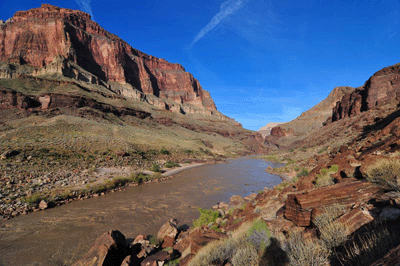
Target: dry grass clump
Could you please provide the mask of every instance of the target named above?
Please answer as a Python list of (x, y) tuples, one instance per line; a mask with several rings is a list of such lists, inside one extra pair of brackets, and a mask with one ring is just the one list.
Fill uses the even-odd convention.
[(324, 168), (320, 170), (320, 174), (317, 174), (317, 177), (315, 181), (315, 185), (318, 187), (332, 185), (335, 183), (332, 177), (331, 176), (332, 174), (337, 173), (339, 168), (338, 165), (333, 165), (328, 168), (329, 169)]
[(255, 247), (251, 245), (244, 245), (237, 250), (232, 259), (232, 264), (235, 266), (242, 266), (240, 265), (246, 266), (244, 265), (253, 266), (257, 266), (259, 261), (258, 257), (258, 253)]
[(289, 259), (289, 265), (294, 266), (322, 266), (329, 265), (329, 259), (330, 251), (326, 247), (322, 241), (313, 239), (307, 239), (302, 237), (298, 232), (294, 234), (290, 235), (285, 244), (286, 244), (287, 255)]
[(225, 261), (232, 258), (237, 248), (236, 248), (238, 243), (232, 238), (227, 239), (218, 241), (214, 241), (210, 243), (201, 249), (197, 255), (190, 261), (189, 266), (209, 266), (214, 265), (215, 262), (220, 261)]
[(336, 221), (338, 217), (345, 213), (345, 207), (340, 205), (335, 204), (326, 208), (324, 213), (320, 215), (315, 218), (314, 222), (320, 233), (320, 238), (323, 242), (327, 249), (329, 250), (342, 244), (347, 240), (348, 234), (347, 229), (345, 225), (341, 223)]
[(377, 161), (367, 168), (365, 174), (367, 175), (367, 179), (371, 182), (376, 183), (383, 187), (388, 189), (400, 191), (400, 160), (392, 159), (382, 159)]
[(357, 234), (351, 242), (344, 246), (343, 250), (337, 257), (341, 265), (350, 266), (365, 266), (370, 265), (377, 260), (382, 257), (393, 248), (400, 244), (400, 232), (396, 224), (389, 225), (376, 222), (368, 226), (364, 233)]
[(251, 223), (245, 223), (238, 229), (232, 233), (231, 237), (226, 239), (212, 242), (202, 248), (196, 256), (190, 261), (189, 266), (202, 266), (215, 265), (222, 262), (229, 262), (234, 266), (247, 266), (258, 265), (263, 254), (270, 243), (270, 239), (271, 235), (266, 224), (262, 220), (257, 220)]

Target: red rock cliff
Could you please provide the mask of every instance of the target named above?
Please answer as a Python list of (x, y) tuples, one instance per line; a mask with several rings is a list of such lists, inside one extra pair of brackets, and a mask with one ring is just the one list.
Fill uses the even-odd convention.
[(336, 121), (346, 117), (351, 117), (360, 114), (361, 112), (369, 110), (376, 106), (382, 106), (391, 103), (398, 104), (400, 100), (400, 64), (396, 64), (385, 68), (377, 72), (362, 86), (350, 93), (344, 95), (341, 101), (337, 102), (336, 106), (333, 108), (332, 121)]
[(19, 64), (27, 64), (39, 68), (49, 65), (58, 56), (62, 56), (78, 65), (104, 81), (131, 85), (138, 90), (146, 94), (152, 94), (159, 98), (170, 99), (177, 103), (190, 103), (209, 110), (216, 110), (216, 106), (207, 91), (203, 90), (199, 82), (179, 64), (170, 63), (165, 60), (145, 54), (133, 48), (121, 39), (105, 30), (95, 22), (91, 20), (89, 15), (84, 12), (56, 7), (44, 3), (40, 8), (17, 12), (7, 23), (0, 23), (0, 61)]

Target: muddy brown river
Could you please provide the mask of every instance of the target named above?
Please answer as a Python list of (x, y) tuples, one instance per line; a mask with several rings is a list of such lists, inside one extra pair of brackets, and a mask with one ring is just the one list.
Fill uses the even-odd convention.
[(133, 238), (140, 234), (155, 234), (160, 227), (172, 217), (177, 218), (180, 225), (186, 224), (191, 226), (193, 220), (199, 216), (198, 208), (208, 208), (220, 201), (228, 201), (232, 195), (245, 195), (256, 193), (266, 187), (270, 188), (281, 182), (281, 178), (264, 172), (267, 167), (274, 164), (260, 159), (245, 157), (239, 159), (229, 160), (229, 163), (199, 166), (176, 174), (174, 178), (163, 182), (143, 185), (136, 187), (130, 187), (123, 191), (112, 193), (99, 197), (64, 205), (59, 207), (14, 218), (10, 220), (0, 222), (0, 265), (70, 265), (86, 252), (93, 244), (96, 238), (108, 230), (117, 229), (123, 233), (128, 239)]

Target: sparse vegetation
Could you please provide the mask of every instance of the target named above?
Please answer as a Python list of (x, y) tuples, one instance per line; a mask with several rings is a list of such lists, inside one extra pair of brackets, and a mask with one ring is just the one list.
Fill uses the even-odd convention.
[(214, 265), (214, 261), (228, 261), (232, 263), (232, 265), (247, 265), (245, 266), (259, 265), (260, 260), (263, 255), (266, 248), (270, 243), (270, 233), (266, 224), (262, 220), (257, 220), (251, 223), (246, 223), (240, 226), (240, 228), (233, 232), (231, 237), (226, 239), (212, 242), (202, 248), (189, 264), (191, 266), (195, 266)]
[(317, 177), (315, 181), (315, 185), (318, 187), (320, 187), (334, 184), (335, 183), (334, 180), (331, 175), (338, 172), (339, 168), (338, 165), (332, 165), (327, 169), (325, 168), (321, 169), (319, 174), (317, 174)]
[(309, 238), (304, 238), (298, 233), (294, 233), (290, 235), (285, 244), (287, 251), (287, 255), (289, 259), (289, 265), (294, 266), (324, 266), (329, 265), (329, 257), (330, 253), (328, 249), (324, 246), (323, 242), (317, 239)]
[(342, 223), (336, 221), (336, 219), (346, 211), (345, 206), (335, 205), (331, 205), (333, 206), (326, 207), (323, 213), (315, 218), (315, 224), (318, 229), (320, 234), (320, 238), (324, 243), (327, 249), (331, 249), (340, 245), (344, 243), (347, 239), (348, 234), (346, 226)]
[(370, 265), (378, 259), (384, 256), (390, 250), (400, 244), (400, 232), (396, 224), (391, 225), (378, 222), (373, 222), (365, 228), (365, 231), (357, 235), (347, 244), (343, 247), (341, 252), (337, 255), (337, 259), (340, 261), (341, 265), (364, 266)]
[(169, 161), (165, 163), (164, 166), (168, 168), (179, 167), (180, 165), (179, 164), (174, 162)]
[(275, 186), (275, 190), (276, 189), (280, 191), (282, 191), (282, 190), (290, 185), (290, 182), (286, 181), (284, 181), (279, 184)]
[(179, 264), (179, 259), (175, 259), (170, 261), (163, 265), (168, 266), (178, 266)]
[(160, 239), (157, 238), (157, 236), (151, 236), (149, 240), (150, 244), (154, 246), (159, 246), (161, 243)]
[(160, 152), (161, 154), (166, 155), (170, 155), (170, 153), (167, 149), (163, 148), (160, 150)]
[(297, 176), (298, 178), (307, 176), (309, 173), (309, 171), (307, 169), (303, 168), (298, 174), (297, 172)]
[(377, 184), (387, 189), (400, 191), (400, 160), (392, 159), (382, 159), (377, 161), (373, 164), (367, 168), (366, 172), (367, 178), (369, 181)]
[(215, 210), (207, 209), (203, 209), (199, 208), (200, 216), (197, 220), (193, 221), (193, 225), (197, 227), (198, 226), (203, 225), (207, 225), (211, 223), (214, 223), (219, 216), (219, 212)]
[(154, 163), (150, 169), (151, 171), (156, 172), (161, 172), (161, 169), (159, 165), (155, 163)]

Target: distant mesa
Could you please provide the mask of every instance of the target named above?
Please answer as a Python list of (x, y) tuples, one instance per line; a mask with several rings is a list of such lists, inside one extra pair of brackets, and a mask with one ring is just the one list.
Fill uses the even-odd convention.
[(262, 134), (263, 137), (267, 136), (271, 134), (271, 129), (280, 125), (284, 123), (281, 122), (269, 122), (271, 123), (267, 123), (266, 126), (262, 127), (257, 131), (261, 134)]

